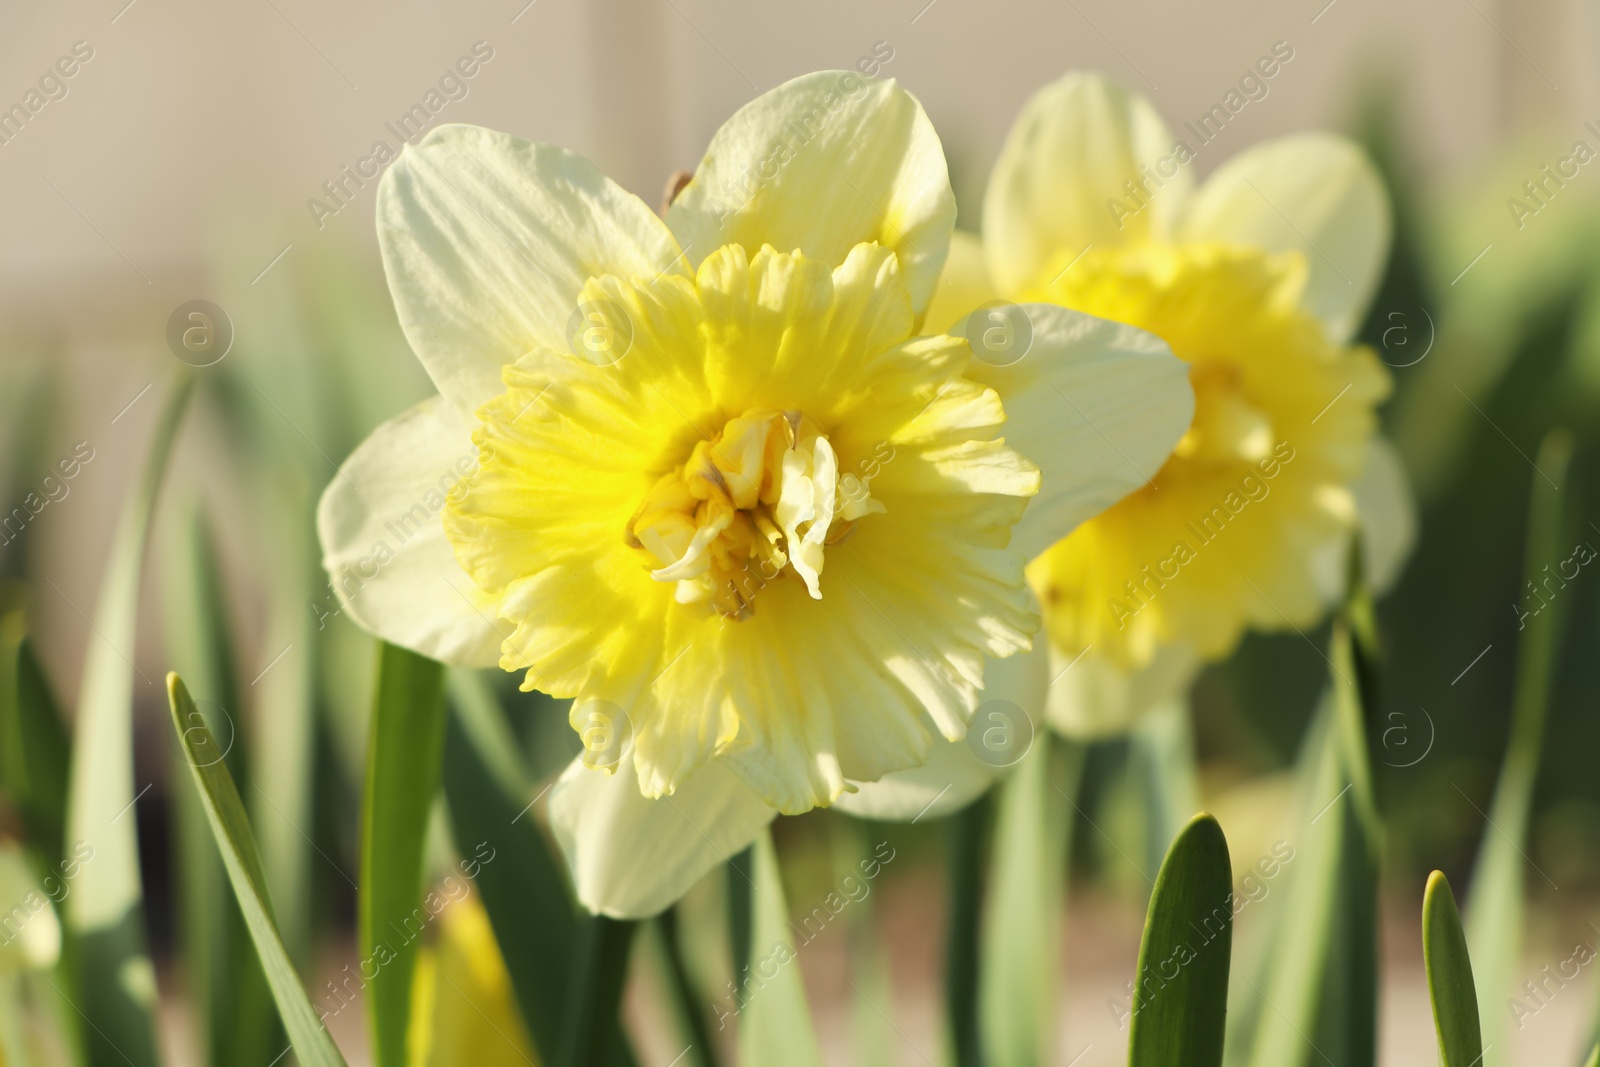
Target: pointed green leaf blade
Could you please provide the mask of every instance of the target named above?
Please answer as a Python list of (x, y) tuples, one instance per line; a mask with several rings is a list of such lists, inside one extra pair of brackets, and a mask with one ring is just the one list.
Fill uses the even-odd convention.
[(1296, 777), (1300, 818), (1288, 836), (1293, 868), (1285, 873), (1280, 897), (1263, 918), (1276, 933), (1244, 975), (1229, 1036), (1228, 1063), (1253, 1067), (1306, 1067), (1331, 1061), (1343, 1067), (1371, 1067), (1377, 1056), (1378, 955), (1378, 884), (1382, 831), (1373, 792), (1365, 698), (1373, 692), (1377, 671), (1368, 597), (1358, 573), (1352, 571), (1346, 605), (1334, 622), (1329, 657), (1330, 689), (1317, 710), (1303, 745)]
[(1430, 875), (1425, 889), (1422, 918), (1424, 955), (1431, 1001), (1444, 1067), (1476, 1067), (1483, 1055), (1478, 1006), (1466, 940), (1454, 897), (1445, 876), (1438, 870)]
[[(1573, 598), (1559, 595), (1523, 621), (1519, 641), (1509, 744), (1484, 827), (1481, 847), (1470, 882), (1466, 920), (1467, 941), (1478, 964), (1479, 1008), (1485, 1046), (1484, 1067), (1501, 1067), (1510, 1062), (1508, 1016), (1502, 1005), (1516, 985), (1525, 913), (1526, 837), (1543, 744), (1554, 664)], [(1559, 563), (1568, 553), (1564, 491), (1573, 448), (1570, 434), (1553, 430), (1541, 445), (1537, 463), (1540, 474), (1532, 479), (1524, 571), (1529, 582), (1536, 583), (1544, 566)]]
[(735, 978), (741, 992), (738, 1041), (740, 1063), (770, 1065), (774, 1067), (821, 1067), (823, 1059), (811, 1018), (799, 964), (790, 933), (789, 918), (776, 855), (769, 831), (756, 840), (751, 875), (752, 915), (748, 970), (740, 972)]
[(639, 923), (629, 920), (616, 920), (600, 914), (588, 917), (581, 926), (574, 956), (565, 1030), (558, 1064), (562, 1067), (596, 1067), (603, 1064), (633, 1063), (620, 1017), (620, 1003), (630, 960), (633, 935)]
[(27, 623), (22, 611), (16, 610), (0, 618), (0, 780), (18, 810), (27, 834), (27, 845), (45, 869), (55, 869), (61, 860), (70, 765), (70, 740), (45, 677), (26, 637)]
[(1222, 1061), (1233, 916), (1230, 858), (1224, 833), (1212, 815), (1196, 815), (1175, 839), (1157, 877), (1144, 930), (1135, 985), (1130, 1042), (1129, 1067), (1219, 1067)]
[(76, 717), (65, 843), (91, 851), (92, 876), (82, 880), (66, 900), (66, 915), (78, 979), (78, 1007), (86, 1020), (84, 1043), (88, 1064), (143, 1067), (158, 1061), (154, 1032), (155, 981), (146, 946), (134, 801), (132, 723), (138, 600), (146, 539), (174, 439), (194, 381), (186, 374), (173, 391), (161, 415), (139, 479), (121, 512), (94, 617)]
[(530, 802), (536, 799), (516, 760), (517, 742), (507, 727), (495, 697), (479, 673), (453, 669), (449, 674), (450, 714), (446, 736), (443, 783), (456, 851), (479, 862), (476, 887), (505, 960), (511, 983), (534, 1044), (548, 1063), (560, 1048), (569, 979), (579, 926), (578, 913), (567, 886), (565, 869), (540, 833)]
[[(286, 1044), (277, 1012), (207, 821), (200, 794), (180, 760), (172, 760), (169, 769), (175, 828), (179, 926), (186, 970), (185, 985), (198, 1041), (209, 1063), (241, 1067), (267, 1067)], [(212, 733), (228, 749), (224, 761), (239, 783), (246, 783), (247, 744), (234, 665), (232, 633), (217, 542), (204, 508), (196, 501), (184, 522), (173, 524), (162, 567), (165, 648), (172, 666), (185, 679)]]
[[(262, 562), (276, 578), (267, 591), (266, 624), (253, 661), (241, 674), (252, 679), (257, 720), (272, 726), (257, 732), (248, 754), (249, 808), (258, 830), (258, 842), (277, 914), (280, 933), (298, 967), (307, 968), (310, 961), (314, 877), (311, 867), (317, 814), (313, 808), (316, 755), (314, 714), (316, 674), (326, 647), (317, 642), (310, 605), (326, 591), (316, 584), (326, 580), (318, 560), (314, 527), (308, 520), (315, 506), (302, 469), (284, 471), (261, 504), (269, 514), (261, 521), (273, 555)], [(368, 642), (361, 666), (370, 669), (372, 645)]]
[(1082, 763), (1082, 746), (1051, 743), (1049, 734), (1042, 734), (1000, 787), (980, 941), (979, 984), (980, 1034), (989, 1067), (1021, 1067), (1050, 1061), (1057, 1034), (1057, 1009), (1061, 972), (1061, 939), (1067, 853), (1071, 829), (1070, 806), (1056, 789), (1076, 790)]
[(265, 878), (247, 816), (218, 745), (178, 675), (168, 675), (169, 704), (173, 722), (240, 907), (296, 1055), (303, 1067), (344, 1067), (344, 1061), (301, 984), (277, 930)]
[(439, 785), (444, 742), (445, 711), (442, 664), (384, 642), (380, 648), (364, 803), (358, 917), (362, 958), (384, 960), (369, 985), (369, 1019), (377, 1067), (406, 1067), (413, 973), (418, 945), (423, 853), (429, 813)]

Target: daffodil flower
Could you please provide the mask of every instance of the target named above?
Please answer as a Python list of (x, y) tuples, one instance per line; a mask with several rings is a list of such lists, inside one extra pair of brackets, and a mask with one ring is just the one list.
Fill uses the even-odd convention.
[(326, 564), (349, 613), (375, 635), (449, 663), (522, 672), (525, 687), (572, 699), (570, 718), (585, 747), (552, 792), (549, 813), (584, 905), (614, 915), (651, 915), (760, 833), (775, 816), (833, 803), (863, 783), (924, 763), (934, 747), (962, 737), (996, 667), (1029, 650), (1038, 622), (1024, 578), (1024, 561), (1136, 487), (1181, 436), (1193, 409), (1183, 365), (1151, 334), (1044, 304), (1015, 309), (1030, 341), (992, 366), (960, 334), (918, 334), (946, 257), (955, 214), (942, 148), (918, 102), (893, 83), (826, 71), (797, 79), (747, 104), (723, 127), (663, 220), (575, 154), (475, 127), (440, 126), (388, 168), (377, 196), (380, 247), (402, 328), (440, 393), (381, 427), (346, 461), (318, 511)]
[(1389, 375), (1371, 349), (1350, 343), (1380, 279), (1389, 239), (1388, 202), (1379, 178), (1357, 145), (1317, 132), (1267, 142), (1229, 160), (1196, 189), (1196, 158), (1216, 149), (1170, 131), (1150, 103), (1099, 76), (1074, 73), (1041, 91), (1027, 103), (1005, 143), (987, 188), (982, 242), (958, 233), (931, 323), (935, 328), (985, 299), (1044, 300), (1144, 328), (1162, 337), (1187, 364), (1196, 399), (1194, 421), (1170, 457), (1142, 471), (1148, 484), (1075, 531), (1029, 567), (1029, 578), (1043, 606), (1059, 681), (1050, 694), (1051, 721), (1078, 735), (1121, 729), (1133, 714), (1185, 690), (1199, 664), (1228, 655), (1247, 631), (1310, 627), (1340, 593), (1344, 547), (1353, 528), (1364, 526), (1368, 574), (1379, 587), (1392, 580), (1409, 548), (1415, 524), (1403, 475), (1393, 451), (1376, 433), (1375, 406), (1389, 394)]

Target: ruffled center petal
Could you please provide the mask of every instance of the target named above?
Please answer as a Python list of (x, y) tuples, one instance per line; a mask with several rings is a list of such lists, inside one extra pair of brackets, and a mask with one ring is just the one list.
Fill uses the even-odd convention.
[[(580, 299), (602, 309), (613, 339), (601, 361), (536, 348), (505, 369), (506, 392), (478, 410), (479, 468), (450, 502), (444, 524), (458, 561), (514, 628), (501, 647), (501, 667), (526, 672), (525, 686), (574, 699), (575, 726), (600, 709), (628, 741), (640, 788), (647, 797), (671, 793), (699, 767), (718, 758), (781, 812), (799, 811), (835, 800), (849, 785), (924, 762), (936, 737), (960, 738), (982, 694), (985, 660), (1026, 650), (1038, 620), (1029, 607), (1021, 553), (1009, 547), (1011, 531), (1039, 486), (1038, 470), (1002, 442), (1003, 408), (995, 391), (964, 377), (972, 351), (960, 337), (915, 337), (912, 301), (893, 250), (862, 243), (835, 270), (804, 255), (728, 245), (706, 257), (694, 278), (593, 278)], [(610, 769), (630, 762), (610, 751), (586, 753), (585, 762)]]
[(708, 603), (728, 619), (739, 620), (749, 615), (757, 589), (790, 568), (803, 579), (811, 597), (819, 600), (825, 546), (848, 536), (858, 518), (885, 509), (856, 474), (839, 475), (838, 457), (813, 420), (797, 411), (748, 413), (731, 420), (716, 438), (698, 443), (685, 466), (661, 476), (628, 526), (627, 541), (641, 552), (656, 581), (676, 583), (675, 597), (680, 604)]

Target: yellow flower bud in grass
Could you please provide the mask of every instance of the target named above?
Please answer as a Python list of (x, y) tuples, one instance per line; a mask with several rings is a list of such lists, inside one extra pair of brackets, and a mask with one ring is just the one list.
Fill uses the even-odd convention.
[(377, 196), (380, 245), (402, 327), (441, 393), (380, 428), (348, 459), (318, 512), (326, 563), (345, 608), (372, 633), (446, 662), (520, 672), (524, 686), (573, 700), (570, 718), (586, 748), (551, 794), (550, 816), (586, 906), (617, 915), (645, 915), (667, 906), (705, 871), (752, 840), (774, 816), (832, 803), (866, 783), (927, 762), (932, 748), (963, 737), (1000, 664), (1028, 651), (1039, 622), (1024, 579), (1024, 562), (1144, 480), (1098, 442), (1112, 432), (1135, 465), (1158, 466), (1189, 423), (1193, 397), (1181, 363), (1150, 333), (1039, 303), (1017, 309), (1029, 341), (1020, 358), (980, 360), (960, 330), (926, 336), (919, 329), (946, 258), (955, 213), (941, 146), (917, 101), (893, 83), (826, 71), (789, 82), (745, 106), (723, 128), (663, 221), (576, 155), (474, 127), (441, 126), (389, 167)]
[(420, 949), (412, 990), (412, 1010), (408, 1042), (412, 1067), (470, 1064), (474, 1067), (515, 1067), (533, 1062), (534, 1050), (518, 1008), (503, 957), (483, 907), (475, 895), (448, 906), (440, 915), (437, 941)]
[(1139, 327), (1162, 337), (1187, 364), (1195, 395), (1194, 420), (1170, 457), (1141, 470), (1145, 485), (1067, 537), (1028, 568), (1054, 649), (1051, 720), (1071, 733), (1092, 734), (1122, 729), (1140, 711), (1185, 690), (1200, 662), (1229, 655), (1247, 629), (1270, 631), (1312, 627), (1341, 592), (1344, 547), (1358, 523), (1365, 526), (1369, 576), (1380, 586), (1393, 579), (1412, 537), (1414, 519), (1399, 462), (1376, 432), (1375, 407), (1389, 392), (1389, 375), (1371, 349), (1348, 344), (1380, 279), (1389, 238), (1388, 202), (1378, 177), (1358, 147), (1337, 137), (1313, 133), (1265, 143), (1226, 161), (1196, 190), (1193, 168), (1217, 150), (1187, 128), (1175, 136), (1148, 102), (1097, 75), (1071, 74), (1039, 92), (1023, 109), (997, 161), (986, 196), (983, 243), (958, 234), (930, 322), (935, 326), (985, 299), (1043, 300)]

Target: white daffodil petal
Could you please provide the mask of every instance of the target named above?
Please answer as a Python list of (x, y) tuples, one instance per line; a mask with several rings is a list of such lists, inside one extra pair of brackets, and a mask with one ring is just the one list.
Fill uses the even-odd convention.
[(765, 243), (781, 251), (800, 250), (807, 256), (837, 267), (857, 243), (876, 242), (896, 251), (915, 312), (926, 310), (944, 264), (956, 209), (941, 143), (918, 101), (892, 80), (870, 80), (855, 72), (825, 71), (802, 76), (771, 90), (739, 110), (715, 135), (693, 178), (668, 210), (667, 221), (689, 258), (696, 264), (725, 244), (741, 244), (753, 257)]
[(945, 333), (980, 306), (999, 299), (999, 291), (990, 278), (981, 241), (976, 236), (957, 230), (952, 235), (949, 256), (943, 269), (941, 279), (925, 319), (924, 332), (931, 335)]
[(385, 269), (402, 329), (441, 393), (466, 416), (502, 390), (501, 369), (537, 345), (562, 353), (570, 350), (569, 336), (590, 325), (579, 305), (579, 294), (591, 275), (652, 276), (681, 267), (679, 250), (665, 224), (641, 201), (615, 184), (579, 155), (474, 126), (444, 124), (401, 154), (384, 175), (377, 196), (377, 230)]
[(613, 773), (587, 767), (575, 759), (552, 790), (549, 813), (553, 831), (569, 865), (579, 902), (593, 912), (620, 918), (642, 918), (657, 914), (674, 903), (703, 876), (756, 839), (777, 813), (719, 761), (711, 761), (688, 777), (674, 794), (651, 800), (642, 796), (630, 758)]
[(1147, 711), (1185, 696), (1203, 664), (1196, 652), (1185, 644), (1166, 644), (1159, 647), (1150, 663), (1142, 669), (1127, 672), (1089, 650), (1071, 657), (1051, 648), (1051, 677), (1046, 709), (1049, 725), (1064, 736), (1086, 741), (1125, 734)]
[[(1369, 438), (1366, 462), (1361, 475), (1352, 487), (1362, 532), (1364, 577), (1373, 594), (1381, 596), (1397, 582), (1415, 543), (1418, 524), (1415, 503), (1403, 462), (1393, 445), (1380, 435)], [(1339, 603), (1345, 592), (1348, 545), (1344, 536), (1319, 548), (1311, 559), (1318, 587), (1329, 606)]]
[(891, 821), (918, 821), (938, 818), (965, 806), (988, 790), (999, 776), (995, 769), (978, 760), (964, 740), (952, 741), (936, 738), (929, 752), (927, 763), (914, 769), (891, 773), (879, 781), (859, 783), (857, 792), (841, 794), (833, 806), (855, 817)]
[(1168, 239), (1171, 225), (1193, 181), (1187, 165), (1192, 153), (1178, 144), (1157, 112), (1145, 99), (1096, 74), (1072, 73), (1034, 94), (1021, 111), (994, 166), (984, 204), (984, 241), (993, 278), (1006, 293), (1023, 294), (1047, 284), (1051, 276), (1088, 247)]
[(1003, 659), (987, 659), (984, 665), (984, 690), (966, 738), (955, 741), (935, 739), (925, 766), (888, 775), (879, 781), (857, 783), (857, 792), (841, 795), (834, 806), (856, 817), (895, 821), (918, 821), (948, 814), (972, 802), (1021, 761), (1033, 745), (1044, 742), (1042, 731), (1050, 659), (1043, 634), (1036, 637), (1032, 649)]
[(995, 389), (1005, 406), (1005, 442), (1040, 468), (1043, 485), (1013, 532), (1013, 543), (1030, 559), (1071, 533), (1074, 528), (1151, 480), (1190, 425), (1195, 404), (1187, 368), (1161, 339), (1142, 330), (1051, 305), (1025, 304), (981, 309), (953, 331), (968, 338), (974, 353), (967, 376)]
[(324, 492), (318, 508), (318, 530), (331, 585), (344, 609), (363, 628), (386, 641), (456, 666), (488, 667), (497, 665), (501, 635), (497, 629), (496, 606), (462, 570), (445, 535), (441, 514), (449, 493), (477, 468), (479, 462), (468, 431), (441, 397), (432, 397), (377, 428), (349, 457)]
[(1388, 199), (1381, 178), (1362, 150), (1347, 139), (1324, 133), (1306, 133), (1257, 145), (1224, 163), (1190, 199), (1178, 228), (1180, 241), (1220, 241), (1277, 251), (1298, 250), (1305, 256), (1310, 273), (1304, 303), (1325, 322), (1333, 338), (1346, 341), (1356, 330), (1380, 280), (1389, 245), (1391, 224)]

